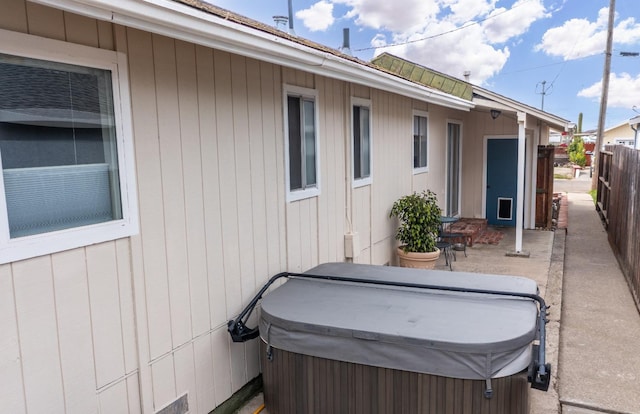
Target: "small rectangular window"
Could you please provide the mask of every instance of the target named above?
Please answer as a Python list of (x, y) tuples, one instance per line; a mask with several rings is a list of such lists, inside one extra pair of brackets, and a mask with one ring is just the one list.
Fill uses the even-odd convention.
[(369, 101), (353, 98), (352, 126), (353, 176), (356, 185), (364, 185), (370, 183), (371, 173), (371, 130), (370, 105)]
[(5, 263), (130, 236), (138, 232), (134, 173), (126, 56), (121, 53), (78, 45), (16, 33), (0, 31), (5, 40), (0, 48), (0, 262)]
[(427, 171), (428, 165), (428, 119), (425, 113), (418, 113), (413, 115), (413, 168), (418, 172)]
[(111, 74), (105, 70), (0, 54), (0, 148), (10, 239), (121, 219), (120, 180), (118, 170)]
[(292, 201), (313, 196), (319, 194), (318, 171), (318, 144), (317, 140), (316, 91), (289, 86), (285, 87), (286, 105), (285, 121), (287, 140), (286, 151), (287, 149), (288, 201)]

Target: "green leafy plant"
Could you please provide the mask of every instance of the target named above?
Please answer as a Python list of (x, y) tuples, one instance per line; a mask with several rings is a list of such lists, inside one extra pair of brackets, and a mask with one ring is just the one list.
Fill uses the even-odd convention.
[(397, 217), (400, 223), (396, 236), (396, 239), (402, 243), (402, 247), (405, 252), (433, 252), (437, 250), (436, 244), (441, 221), (441, 210), (438, 205), (436, 195), (431, 190), (427, 190), (420, 193), (414, 193), (400, 198), (393, 205), (389, 217)]
[(569, 160), (573, 163), (583, 168), (586, 164), (586, 158), (583, 139), (580, 137), (575, 137), (569, 145), (568, 150)]

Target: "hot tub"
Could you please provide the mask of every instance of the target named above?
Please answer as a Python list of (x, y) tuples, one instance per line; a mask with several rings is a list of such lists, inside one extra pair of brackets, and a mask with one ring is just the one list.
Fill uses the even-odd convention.
[(536, 300), (537, 287), (534, 281), (520, 277), (420, 270), (403, 268), (339, 263), (331, 263), (318, 266), (301, 275), (295, 276), (263, 298), (259, 323), (265, 403), (268, 410), (274, 414), (301, 413), (463, 413), (528, 413), (528, 381), (536, 376), (538, 349), (533, 344), (539, 336), (540, 319)]

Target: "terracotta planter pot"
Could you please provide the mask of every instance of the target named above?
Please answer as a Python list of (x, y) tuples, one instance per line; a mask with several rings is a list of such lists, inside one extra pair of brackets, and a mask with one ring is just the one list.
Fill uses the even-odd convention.
[(399, 265), (403, 267), (425, 269), (434, 269), (436, 261), (437, 261), (440, 255), (440, 250), (433, 252), (422, 253), (412, 252), (404, 252), (401, 247), (397, 247), (397, 252), (399, 260)]

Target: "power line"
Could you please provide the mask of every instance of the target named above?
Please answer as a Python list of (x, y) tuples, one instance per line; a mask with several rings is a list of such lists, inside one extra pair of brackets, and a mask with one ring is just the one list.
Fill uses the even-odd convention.
[[(570, 62), (579, 61), (585, 59), (590, 58), (601, 55), (604, 53), (601, 53), (597, 55), (592, 55), (584, 56), (574, 59), (572, 59), (560, 62), (556, 62), (543, 65), (528, 67), (516, 69), (508, 72), (501, 72), (495, 75), (496, 77), (501, 76), (514, 74), (524, 72), (555, 66), (561, 65), (565, 65)], [(553, 79), (555, 80), (558, 76)]]
[(386, 48), (411, 44), (439, 37), (462, 30), (472, 26), (477, 25), (491, 19), (511, 11), (515, 9), (532, 0), (528, 0), (523, 2), (501, 12), (486, 17), (486, 18), (478, 20), (451, 30), (437, 34), (417, 39), (380, 46), (373, 46), (364, 48), (352, 49), (356, 52), (371, 50), (376, 49), (382, 49)]

